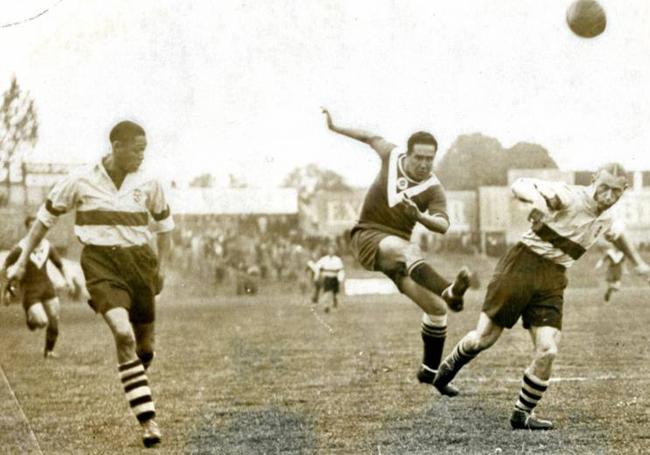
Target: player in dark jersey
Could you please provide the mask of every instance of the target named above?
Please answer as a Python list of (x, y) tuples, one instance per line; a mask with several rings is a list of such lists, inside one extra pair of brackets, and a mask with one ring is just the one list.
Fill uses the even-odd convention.
[[(330, 113), (323, 109), (329, 129), (339, 134), (364, 142), (376, 151), (381, 160), (381, 169), (366, 195), (359, 220), (351, 233), (351, 246), (358, 260), (367, 270), (384, 272), (395, 283), (398, 289), (416, 303), (424, 312), (421, 325), (424, 348), (423, 361), (417, 376), (420, 382), (431, 384), (440, 363), (447, 331), (447, 306), (453, 311), (460, 311), (463, 307), (463, 296), (469, 285), (469, 271), (463, 267), (452, 284), (437, 273), (426, 261), (418, 245), (410, 241), (413, 228), (417, 221), (434, 233), (445, 234), (449, 227), (444, 189), (433, 172), (433, 163), (437, 150), (437, 140), (428, 132), (417, 132), (409, 138), (405, 149), (388, 142), (381, 137), (361, 130), (344, 128), (334, 125)], [(451, 385), (439, 391), (443, 394), (452, 396), (458, 394), (458, 390)]]
[[(47, 272), (47, 262), (51, 261), (65, 279), (68, 288), (72, 290), (74, 285), (71, 277), (67, 272), (59, 255), (53, 246), (45, 239), (33, 250), (29, 258), (24, 276), (21, 282), (23, 293), (22, 305), (25, 311), (27, 327), (31, 330), (46, 328), (44, 358), (54, 357), (53, 351), (58, 337), (59, 329), (59, 312), (60, 304), (51, 280)], [(3, 269), (5, 270), (11, 265), (15, 263), (24, 248), (24, 239), (18, 245), (11, 250), (5, 261)], [(30, 216), (25, 219), (25, 227), (29, 230), (35, 218)]]

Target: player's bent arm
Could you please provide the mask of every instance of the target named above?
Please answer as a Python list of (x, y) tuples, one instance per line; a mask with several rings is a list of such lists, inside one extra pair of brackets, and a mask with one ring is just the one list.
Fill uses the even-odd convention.
[(47, 233), (49, 229), (41, 221), (37, 219), (33, 224), (25, 239), (25, 245), (21, 252), (21, 253), (14, 265), (8, 269), (8, 279), (20, 279), (24, 276), (25, 269), (29, 256), (35, 248), (40, 243)]
[(448, 230), (450, 226), (449, 219), (444, 215), (440, 213), (432, 213), (426, 212), (420, 212), (420, 215), (418, 217), (418, 221), (429, 230), (433, 232), (441, 234), (445, 234)]
[(650, 268), (641, 257), (638, 251), (634, 245), (628, 240), (624, 233), (620, 233), (617, 237), (607, 239), (616, 246), (619, 250), (623, 252), (628, 259), (630, 259), (635, 266), (638, 272), (644, 274), (650, 274)]

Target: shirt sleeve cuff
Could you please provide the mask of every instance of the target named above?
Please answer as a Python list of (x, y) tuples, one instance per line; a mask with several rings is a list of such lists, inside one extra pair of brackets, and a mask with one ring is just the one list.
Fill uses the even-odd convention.
[(45, 226), (49, 229), (58, 221), (58, 217), (46, 209), (45, 205), (42, 205), (39, 209), (36, 216), (37, 220), (41, 222)]
[(152, 232), (157, 234), (160, 233), (164, 233), (172, 231), (175, 227), (175, 224), (171, 215), (159, 221), (154, 221), (152, 224)]

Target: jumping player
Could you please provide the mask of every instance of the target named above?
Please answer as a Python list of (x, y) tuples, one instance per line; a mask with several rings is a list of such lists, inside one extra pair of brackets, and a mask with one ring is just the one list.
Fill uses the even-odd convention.
[[(323, 293), (332, 292), (332, 308), (338, 308), (338, 301), (337, 297), (340, 290), (340, 285), (343, 281), (345, 276), (343, 263), (340, 257), (336, 255), (334, 246), (330, 244), (327, 248), (327, 254), (319, 259), (314, 266), (315, 272), (315, 280), (319, 282)], [(326, 306), (324, 311), (329, 313), (329, 306)], [(318, 303), (318, 297), (315, 293), (315, 303)]]
[[(460, 311), (463, 307), (463, 296), (469, 285), (469, 271), (465, 268), (460, 270), (453, 284), (441, 276), (426, 262), (418, 245), (409, 240), (417, 221), (434, 233), (445, 234), (449, 227), (444, 189), (433, 172), (433, 163), (437, 150), (437, 140), (428, 132), (417, 132), (409, 138), (405, 149), (390, 143), (377, 135), (354, 129), (342, 128), (334, 124), (328, 111), (323, 109), (329, 130), (368, 144), (381, 158), (381, 170), (366, 194), (359, 221), (351, 232), (351, 246), (358, 260), (367, 270), (384, 272), (394, 282), (399, 290), (417, 304), (423, 311), (421, 330), (424, 351), (422, 364), (417, 376), (420, 382), (431, 384), (438, 368), (442, 354), (447, 330), (447, 306), (453, 311)], [(443, 395), (455, 395), (459, 391), (452, 385), (438, 389)]]
[[(23, 291), (22, 304), (25, 312), (27, 328), (32, 331), (39, 329), (46, 328), (44, 358), (55, 357), (54, 349), (59, 333), (59, 322), (60, 304), (55, 289), (47, 272), (47, 264), (50, 260), (65, 279), (68, 290), (74, 289), (74, 283), (71, 276), (67, 271), (56, 249), (51, 245), (47, 239), (43, 239), (34, 249), (29, 256), (24, 275), (20, 284)], [(3, 274), (7, 268), (16, 262), (26, 245), (27, 240), (23, 239), (11, 250), (4, 263)], [(29, 230), (35, 219), (32, 215), (25, 218), (25, 227)]]
[(601, 268), (604, 265), (606, 265), (606, 274), (605, 278), (607, 287), (604, 297), (604, 301), (607, 302), (611, 299), (612, 294), (620, 290), (625, 257), (624, 253), (613, 245), (610, 245), (605, 251), (604, 255), (597, 263), (595, 267), (597, 269)]
[(524, 373), (522, 386), (510, 421), (513, 429), (546, 430), (552, 428), (552, 422), (535, 417), (533, 411), (548, 387), (553, 362), (558, 351), (562, 325), (563, 292), (567, 285), (566, 269), (582, 256), (602, 235), (617, 246), (635, 265), (638, 273), (648, 275), (650, 268), (613, 222), (609, 208), (619, 200), (627, 186), (625, 173), (619, 164), (609, 164), (596, 171), (592, 186), (577, 186), (531, 179), (518, 179), (511, 187), (516, 198), (533, 206), (529, 218), (532, 223), (531, 229), (523, 235), (522, 240), (501, 258), (489, 285), (476, 329), (468, 333), (442, 362), (434, 381), (434, 386), (444, 390), (464, 365), (495, 343), (505, 328), (512, 328), (521, 316), (525, 328), (529, 330), (535, 349), (533, 361)]
[[(154, 420), (155, 408), (145, 371), (152, 361), (154, 354), (155, 295), (161, 291), (163, 279), (162, 259), (168, 257), (171, 231), (174, 225), (162, 186), (158, 180), (141, 168), (147, 142), (145, 132), (141, 126), (129, 121), (123, 121), (114, 126), (109, 135), (112, 152), (95, 165), (70, 174), (52, 189), (25, 241), (20, 257), (8, 272), (8, 279), (24, 277), (28, 257), (61, 215), (76, 209), (75, 232), (84, 246), (81, 257), (81, 264), (89, 294), (91, 307), (102, 316), (112, 332), (117, 350), (118, 370), (127, 400), (143, 430), (143, 444), (148, 447), (160, 443), (160, 431)], [(156, 234), (157, 254), (148, 245)]]

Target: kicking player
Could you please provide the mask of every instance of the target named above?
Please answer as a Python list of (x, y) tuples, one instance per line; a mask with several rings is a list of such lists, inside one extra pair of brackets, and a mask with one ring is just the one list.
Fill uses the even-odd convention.
[[(111, 331), (116, 345), (119, 374), (127, 400), (143, 430), (143, 444), (148, 447), (160, 443), (160, 431), (154, 420), (155, 409), (146, 373), (154, 355), (155, 295), (161, 291), (163, 279), (162, 259), (168, 257), (171, 231), (174, 225), (162, 186), (159, 181), (141, 168), (147, 142), (145, 132), (141, 126), (129, 121), (123, 121), (114, 126), (109, 135), (112, 152), (95, 165), (70, 174), (52, 189), (25, 241), (21, 254), (13, 267), (8, 270), (8, 277), (21, 279), (24, 275), (29, 256), (61, 214), (76, 209), (75, 232), (84, 246), (81, 257), (81, 265), (91, 299), (89, 303), (96, 313), (101, 314)], [(156, 234), (157, 244), (157, 256), (148, 244)]]
[[(340, 257), (335, 254), (335, 247), (330, 244), (327, 248), (327, 254), (318, 260), (315, 265), (315, 275), (314, 279), (320, 283), (319, 288), (322, 288), (322, 293), (332, 292), (332, 307), (337, 309), (338, 303), (337, 297), (340, 289), (340, 285), (343, 281), (345, 276), (343, 263)], [(318, 303), (318, 297), (315, 293), (315, 299), (314, 303)], [(329, 313), (329, 306), (326, 306), (324, 311)]]
[(621, 280), (623, 272), (623, 267), (625, 258), (625, 254), (613, 245), (606, 249), (605, 254), (597, 263), (595, 267), (597, 269), (601, 268), (604, 265), (606, 265), (606, 274), (605, 278), (607, 286), (607, 289), (604, 295), (604, 301), (608, 303), (613, 293), (619, 291), (621, 286)]
[(558, 351), (562, 325), (563, 294), (567, 284), (566, 270), (577, 260), (603, 235), (631, 259), (639, 273), (648, 275), (650, 268), (613, 222), (609, 208), (619, 200), (627, 186), (625, 173), (619, 164), (609, 164), (596, 171), (592, 186), (577, 186), (531, 179), (519, 179), (512, 186), (513, 195), (521, 201), (530, 203), (532, 207), (529, 218), (533, 225), (519, 243), (508, 251), (499, 261), (487, 291), (477, 327), (463, 338), (441, 364), (434, 381), (434, 386), (444, 390), (463, 366), (497, 341), (504, 328), (512, 328), (521, 315), (524, 327), (530, 331), (535, 351), (533, 361), (524, 372), (522, 386), (510, 421), (513, 429), (547, 430), (552, 428), (552, 422), (535, 417), (533, 411), (548, 387), (553, 362)]
[[(447, 306), (453, 311), (460, 311), (463, 307), (463, 296), (469, 285), (469, 271), (465, 268), (460, 270), (453, 284), (438, 274), (426, 261), (418, 245), (410, 241), (411, 233), (417, 221), (432, 232), (443, 234), (449, 229), (449, 220), (446, 210), (446, 197), (442, 186), (433, 172), (433, 163), (437, 150), (437, 140), (428, 132), (417, 132), (409, 138), (405, 148), (399, 147), (374, 134), (354, 129), (342, 128), (334, 124), (328, 111), (323, 109), (329, 130), (368, 144), (381, 158), (381, 169), (366, 195), (359, 220), (351, 232), (351, 246), (355, 255), (364, 268), (371, 271), (381, 271), (393, 280), (399, 290), (417, 304), (423, 311), (421, 330), (423, 345), (423, 360), (417, 376), (420, 382), (431, 384), (438, 368), (442, 354), (447, 330)], [(459, 391), (450, 385), (438, 389), (442, 394), (454, 396)]]
[[(47, 272), (47, 264), (50, 260), (64, 277), (68, 290), (72, 291), (75, 286), (71, 276), (67, 271), (58, 253), (47, 239), (43, 239), (33, 250), (29, 256), (24, 275), (20, 283), (23, 293), (22, 303), (26, 317), (26, 324), (31, 331), (38, 329), (46, 328), (45, 339), (44, 358), (55, 357), (54, 349), (59, 333), (59, 322), (60, 304), (55, 289)], [(26, 245), (26, 240), (22, 239), (10, 252), (5, 261), (2, 273), (6, 273), (6, 269), (17, 261)], [(35, 219), (32, 215), (25, 218), (25, 227), (29, 231)]]

